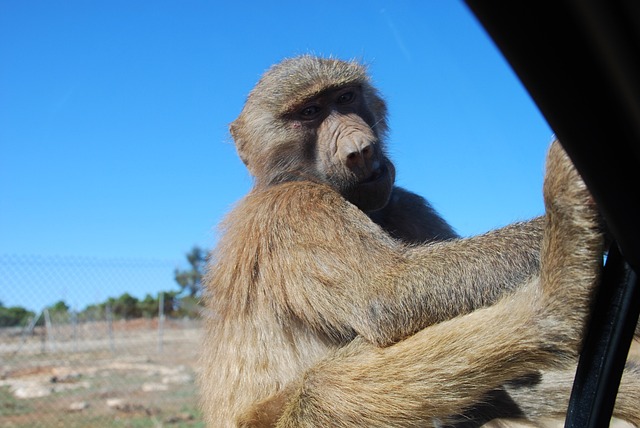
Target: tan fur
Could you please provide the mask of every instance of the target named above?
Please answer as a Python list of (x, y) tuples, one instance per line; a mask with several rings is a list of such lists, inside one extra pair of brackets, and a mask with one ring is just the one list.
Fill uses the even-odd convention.
[[(461, 240), (423, 200), (393, 185), (394, 169), (384, 152), (387, 109), (360, 65), (306, 56), (285, 61), (268, 71), (250, 95), (240, 117), (230, 126), (239, 154), (257, 180), (255, 187), (226, 218), (205, 281), (207, 288), (206, 338), (203, 346), (201, 384), (203, 411), (209, 426), (272, 426), (278, 420), (278, 426), (423, 426), (434, 421), (449, 422), (483, 400), (486, 394), (515, 379), (546, 367), (558, 367), (575, 359), (592, 287), (600, 267), (602, 243), (598, 219), (586, 189), (557, 144), (552, 148), (545, 187), (547, 217)], [(345, 89), (356, 94), (355, 102), (341, 103)], [(407, 209), (421, 214), (408, 220), (396, 214)], [(320, 115), (307, 118), (308, 106), (319, 106)], [(635, 392), (639, 382), (629, 382)]]

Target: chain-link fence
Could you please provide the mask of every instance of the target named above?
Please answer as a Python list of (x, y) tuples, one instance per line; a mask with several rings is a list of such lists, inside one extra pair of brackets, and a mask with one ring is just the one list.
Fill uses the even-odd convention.
[(120, 427), (203, 426), (197, 407), (197, 393), (194, 381), (201, 322), (198, 317), (197, 298), (179, 295), (174, 278), (175, 261), (105, 259), (0, 255), (0, 427)]

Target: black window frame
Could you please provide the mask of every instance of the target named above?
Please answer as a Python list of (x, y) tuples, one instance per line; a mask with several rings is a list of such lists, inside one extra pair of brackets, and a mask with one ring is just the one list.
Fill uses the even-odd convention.
[(614, 240), (610, 250), (585, 338), (565, 423), (566, 427), (595, 428), (609, 425), (621, 376), (640, 313), (640, 290), (637, 277), (640, 267), (640, 2), (633, 0), (533, 0), (497, 1), (465, 0), (512, 67), (556, 134), (592, 193)]

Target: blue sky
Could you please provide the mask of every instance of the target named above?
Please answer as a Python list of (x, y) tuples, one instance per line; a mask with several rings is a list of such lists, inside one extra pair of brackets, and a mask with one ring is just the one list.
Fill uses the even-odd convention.
[[(138, 296), (172, 286), (171, 271), (194, 244), (209, 248), (216, 242), (215, 226), (227, 210), (250, 189), (252, 181), (236, 154), (226, 126), (238, 115), (247, 94), (264, 70), (282, 58), (308, 53), (365, 61), (389, 106), (391, 131), (388, 146), (399, 173), (397, 183), (426, 197), (462, 235), (471, 235), (543, 213), (541, 187), (545, 152), (552, 132), (496, 48), (463, 4), (456, 1), (390, 1), (258, 2), (153, 1), (63, 1), (0, 1), (0, 255), (37, 260), (54, 257), (159, 261), (169, 267), (167, 284), (65, 284), (55, 279), (42, 284), (0, 275), (0, 302), (37, 308), (66, 296), (78, 307), (126, 291)], [(91, 292), (76, 291), (74, 287), (91, 287)]]

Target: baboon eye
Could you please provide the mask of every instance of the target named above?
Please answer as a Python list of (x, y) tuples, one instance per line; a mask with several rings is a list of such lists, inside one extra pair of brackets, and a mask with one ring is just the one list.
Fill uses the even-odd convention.
[(304, 119), (311, 119), (313, 118), (319, 113), (321, 109), (319, 106), (315, 105), (311, 105), (304, 108), (299, 112), (300, 116)]
[(338, 98), (337, 103), (340, 104), (346, 104), (352, 102), (355, 97), (355, 96), (354, 92), (350, 91), (348, 92), (342, 93)]

